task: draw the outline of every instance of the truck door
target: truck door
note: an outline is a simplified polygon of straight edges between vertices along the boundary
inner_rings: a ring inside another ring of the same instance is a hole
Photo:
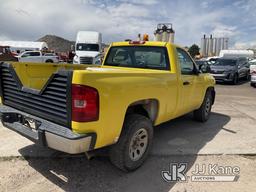
[[[19,60],[21,62],[31,62],[31,60],[30,53],[32,52],[26,52],[22,54]]]
[[[30,52],[26,52],[21,56],[20,61],[23,62],[39,62],[41,61],[40,52],[36,52],[32,51]]]
[[[37,51],[38,52],[34,51],[36,52],[31,52],[31,62],[44,62],[43,59],[42,54],[41,56],[41,52]]]
[[[180,48],[177,48],[178,59],[180,66],[181,76],[180,80],[181,88],[180,94],[181,92],[180,99],[181,97],[180,106],[180,113],[183,114],[192,111],[198,106],[200,102],[202,97],[203,85],[203,75],[198,75],[196,72],[196,67],[193,61],[189,55],[186,51]]]

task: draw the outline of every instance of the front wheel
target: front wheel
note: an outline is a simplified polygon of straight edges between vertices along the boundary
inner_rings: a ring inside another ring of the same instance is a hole
[[[110,147],[110,159],[113,164],[120,169],[124,171],[132,171],[140,167],[143,163],[147,157],[150,151],[152,145],[153,135],[153,129],[152,122],[147,118],[141,115],[136,114],[132,114],[127,116],[124,123],[122,132],[119,139],[117,143]]]
[[[246,77],[245,77],[248,82],[250,79],[250,72],[247,72],[246,75]]]
[[[213,101],[213,97],[211,93],[211,91],[207,91],[205,95],[204,101],[203,102],[200,108],[194,111],[194,119],[201,122],[204,122],[208,120],[210,116],[211,112],[212,105]]]
[[[238,74],[235,74],[233,78],[232,84],[235,85],[237,85],[239,80]]]

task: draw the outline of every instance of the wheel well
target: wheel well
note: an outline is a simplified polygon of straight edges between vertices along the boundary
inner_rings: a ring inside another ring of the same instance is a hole
[[[45,63],[53,63],[53,60],[49,59],[45,61],[47,62]]]
[[[155,99],[145,99],[147,100],[142,100],[135,102],[130,105],[129,106],[126,112],[126,115],[133,114],[139,114],[144,116],[148,118],[153,122],[155,121],[158,113],[158,101]]]

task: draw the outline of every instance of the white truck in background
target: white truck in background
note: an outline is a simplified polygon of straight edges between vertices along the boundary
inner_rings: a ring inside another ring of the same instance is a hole
[[[100,32],[92,31],[79,31],[77,34],[76,42],[75,47],[75,55],[73,59],[73,63],[76,64],[101,64],[102,42],[102,35]]]
[[[26,51],[20,54],[21,55],[16,56],[19,62],[23,62],[46,63],[58,63],[59,61],[59,57],[54,53],[44,53],[40,51]]]

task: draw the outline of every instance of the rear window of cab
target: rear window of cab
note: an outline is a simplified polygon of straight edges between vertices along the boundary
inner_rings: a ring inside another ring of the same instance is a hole
[[[165,70],[169,70],[170,68],[169,60],[166,47],[143,46],[118,46],[116,47],[111,47],[106,58],[104,65],[111,66],[125,67],[136,68],[144,68],[148,69]]]

